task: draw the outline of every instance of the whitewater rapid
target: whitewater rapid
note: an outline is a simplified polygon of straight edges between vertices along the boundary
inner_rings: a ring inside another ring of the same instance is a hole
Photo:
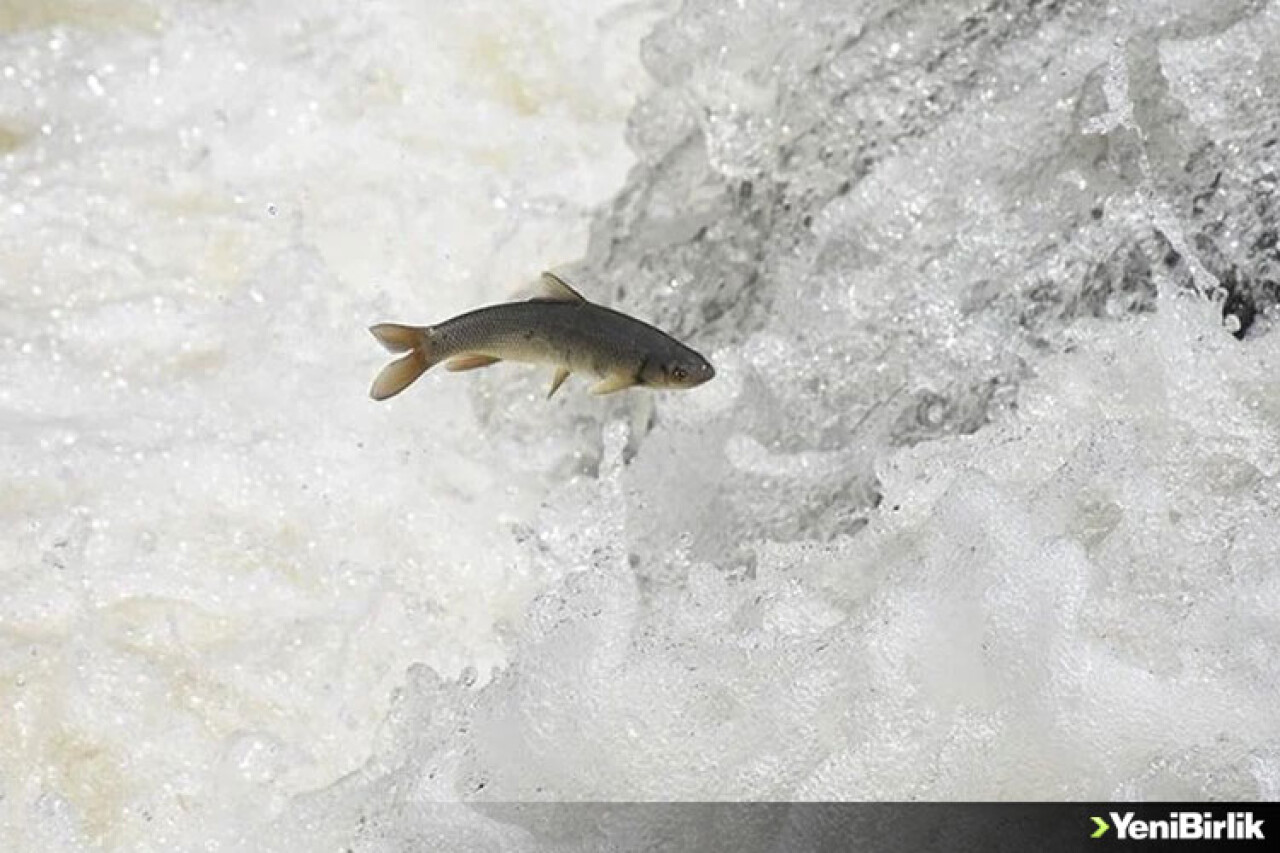
[[[642,831],[569,812],[511,811],[492,802],[565,800],[1274,798],[1280,794],[1280,533],[1280,351],[1276,336],[1280,3],[744,2],[191,3],[114,1],[98,5],[14,3],[0,12],[0,841],[6,850],[399,849],[429,840],[458,849],[594,850]],[[594,398],[573,382],[547,403],[545,372],[507,364],[468,374],[432,373],[385,405],[366,398],[384,356],[365,328],[383,319],[430,322],[515,292],[554,267],[592,298],[665,327],[710,357],[718,377],[696,391]]]

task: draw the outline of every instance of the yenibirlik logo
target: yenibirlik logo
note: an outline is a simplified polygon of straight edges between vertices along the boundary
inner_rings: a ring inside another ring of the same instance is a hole
[[[1121,840],[1264,840],[1262,819],[1254,819],[1252,812],[1230,812],[1222,819],[1215,819],[1212,812],[1170,812],[1168,820],[1149,820],[1137,819],[1134,812],[1120,813],[1110,811],[1109,816],[1115,827],[1115,837]],[[1102,817],[1093,816],[1092,820],[1096,827],[1090,838],[1102,838],[1112,827]]]

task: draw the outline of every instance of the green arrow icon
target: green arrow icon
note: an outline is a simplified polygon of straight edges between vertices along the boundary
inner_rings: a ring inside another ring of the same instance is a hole
[[[1095,816],[1091,818],[1098,828],[1092,833],[1090,837],[1095,839],[1100,837],[1106,833],[1110,827],[1108,823],[1102,818]]]

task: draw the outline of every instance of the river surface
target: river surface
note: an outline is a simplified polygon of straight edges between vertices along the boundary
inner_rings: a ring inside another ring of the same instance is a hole
[[[1280,3],[1252,1],[935,0],[595,2],[21,0],[0,4],[0,845],[4,850],[594,850],[691,831],[699,819],[511,809],[511,800],[1280,799],[1280,244]],[[430,323],[519,292],[553,267],[591,298],[665,327],[712,359],[718,377],[698,390],[591,397],[578,376],[546,402],[550,371],[507,363],[467,374],[433,371],[392,402],[370,402],[367,385],[387,358],[365,329],[378,320]],[[769,850],[778,838],[762,827],[732,848]]]

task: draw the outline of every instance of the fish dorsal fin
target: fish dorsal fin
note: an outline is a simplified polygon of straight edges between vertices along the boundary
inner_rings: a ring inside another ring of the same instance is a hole
[[[588,302],[585,298],[562,279],[551,272],[543,272],[540,281],[540,290],[537,296],[532,297],[530,301],[581,302]]]

